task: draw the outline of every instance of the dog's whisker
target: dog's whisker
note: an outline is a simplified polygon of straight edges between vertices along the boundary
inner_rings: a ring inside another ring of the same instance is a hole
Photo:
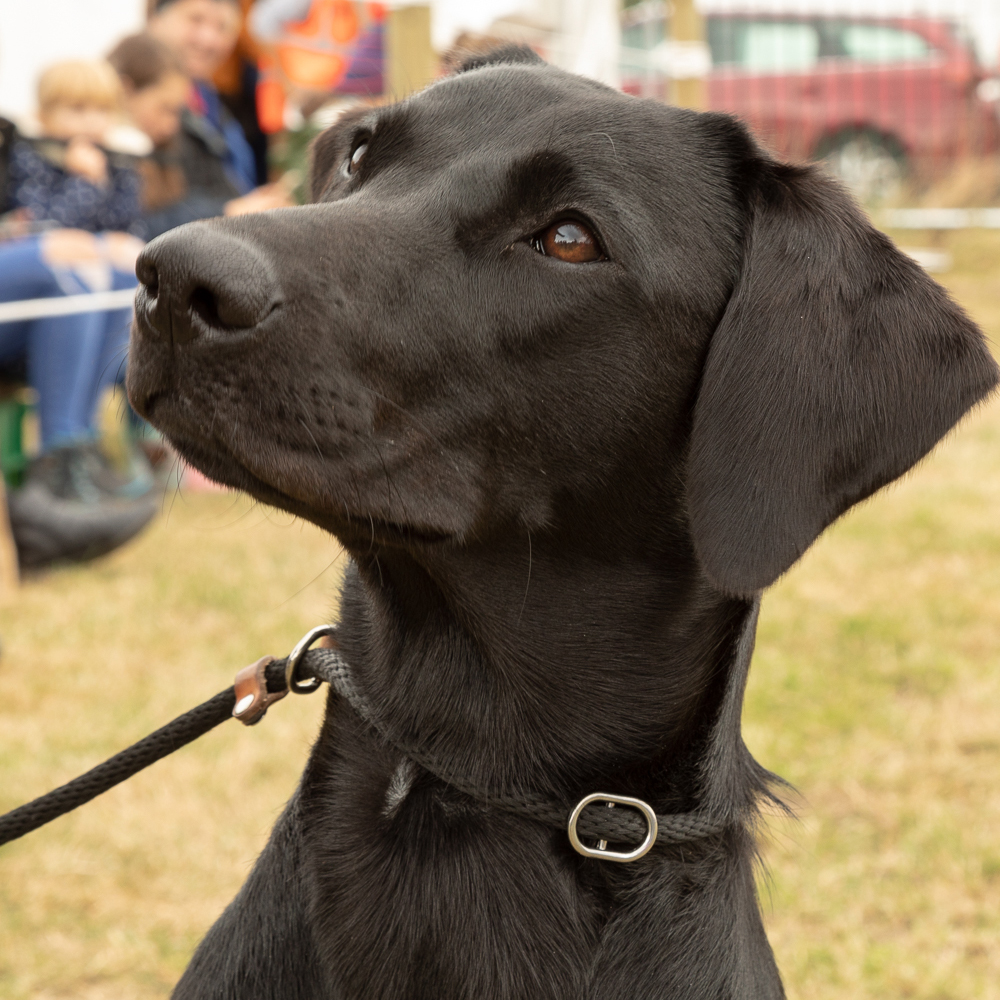
[[[330,560],[324,568],[311,579],[283,601],[277,605],[276,610],[279,610],[312,586],[326,574],[341,558],[341,553],[339,553]]]
[[[298,421],[303,427],[310,438],[316,450],[318,456],[321,461],[325,461],[325,458],[320,447],[306,421],[302,417],[297,417]]]
[[[592,135],[603,136],[607,138],[611,145],[616,162],[620,163],[615,144],[613,139],[609,133],[605,132],[595,132],[589,134]]]
[[[528,567],[526,584],[521,606],[519,612],[517,623],[519,626],[527,598],[531,580],[532,560],[532,546],[531,542],[530,529],[527,530],[528,552]]]
[[[387,510],[391,509],[392,501],[393,484],[382,453],[375,438],[372,438],[371,443],[379,459],[385,479],[386,485],[386,500]],[[400,502],[400,506],[401,520],[405,520],[406,514],[406,506],[405,499],[397,488],[396,492]]]

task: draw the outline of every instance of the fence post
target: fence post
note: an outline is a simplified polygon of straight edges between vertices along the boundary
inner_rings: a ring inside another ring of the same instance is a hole
[[[679,55],[685,48],[693,54],[698,49],[703,50],[706,42],[704,19],[695,6],[695,0],[673,0],[670,22],[670,42]],[[706,83],[703,75],[698,75],[675,77],[672,81],[670,99],[675,106],[703,110],[707,105]],[[698,58],[691,60],[697,66]]]
[[[17,553],[11,530],[8,515],[4,478],[0,474],[0,604],[17,589],[19,578]]]
[[[437,59],[431,43],[431,9],[429,5],[423,5],[393,6],[388,12],[385,37],[386,53],[386,91],[396,101],[423,88],[436,77]]]

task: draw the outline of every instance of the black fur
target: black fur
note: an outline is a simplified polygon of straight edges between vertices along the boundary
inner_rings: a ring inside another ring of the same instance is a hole
[[[664,813],[702,808],[731,817],[728,832],[620,865],[578,857],[562,833],[486,808],[412,765],[334,698],[300,787],[243,890],[199,947],[175,997],[371,1000],[776,998],[783,993],[754,897],[752,823],[769,778],[742,746],[739,719],[760,590],[781,574],[837,515],[913,465],[998,379],[976,327],[818,171],[776,164],[729,117],[664,108],[504,53],[396,106],[354,113],[316,142],[312,183],[315,205],[182,227],[146,248],[129,373],[130,399],[204,473],[328,528],[353,557],[341,600],[341,648],[386,729],[450,762],[485,789],[537,791],[570,803],[591,790],[639,795]],[[564,216],[590,221],[608,260],[572,265],[537,253],[531,237]],[[346,170],[352,151],[368,142],[357,173]]]

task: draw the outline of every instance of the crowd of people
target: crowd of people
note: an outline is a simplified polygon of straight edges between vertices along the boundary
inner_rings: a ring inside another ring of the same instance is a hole
[[[145,30],[120,40],[101,60],[70,60],[46,68],[38,81],[36,117],[29,128],[0,118],[0,304],[118,292],[117,306],[136,286],[135,261],[144,243],[177,226],[202,219],[288,206],[302,171],[292,170],[276,179],[269,176],[268,136],[283,129],[290,113],[300,119],[330,100],[378,99],[385,88],[385,5],[341,0],[150,0]],[[111,550],[138,534],[159,507],[158,480],[150,461],[164,453],[152,430],[129,411],[127,459],[111,462],[99,443],[98,409],[106,390],[124,382],[132,307],[97,309],[91,296],[87,313],[50,309],[28,318],[0,320],[0,398],[7,386],[28,383],[37,401],[41,446],[19,484],[6,491],[9,519],[22,568],[89,558]],[[443,74],[498,40],[462,34],[440,63]]]
[[[238,53],[247,0],[154,0],[145,32],[122,39],[102,61],[71,60],[48,67],[38,80],[36,121],[30,130],[0,119],[0,302],[15,302],[135,288],[134,264],[144,242],[176,226],[199,219],[258,211],[290,204],[286,186],[268,181],[265,138],[253,120],[254,64],[245,60],[230,94],[220,93],[217,80]],[[158,510],[157,483],[138,433],[131,433],[128,462],[111,462],[99,444],[97,405],[106,389],[124,381],[131,313],[130,307],[0,322],[0,380],[26,382],[35,393],[40,430],[40,453],[32,459],[21,484],[7,493],[9,519],[22,566],[34,567],[65,559],[83,559],[109,551],[140,532]],[[136,155],[137,137],[146,145],[142,155]],[[132,427],[141,431],[141,422],[132,414]]]

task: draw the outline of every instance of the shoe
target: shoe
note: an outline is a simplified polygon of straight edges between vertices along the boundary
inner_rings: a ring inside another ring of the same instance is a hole
[[[28,469],[25,485],[8,493],[8,513],[20,564],[23,569],[36,569],[61,561],[83,561],[108,553],[136,536],[156,514],[158,501],[152,494],[133,500],[111,497],[95,483],[93,476],[94,456],[87,453],[86,446],[69,446],[50,451],[36,459]]]
[[[103,498],[136,499],[149,493],[156,484],[146,456],[136,448],[130,449],[127,475],[120,474],[95,441],[83,441],[53,449],[36,458],[29,474],[37,481],[42,482],[53,495],[68,500],[78,500],[85,503],[96,503]]]
[[[51,449],[33,460],[25,474],[25,486],[32,484],[41,487],[54,498],[94,505],[112,495],[105,484],[95,481],[95,474],[101,471],[93,453],[93,447],[83,442]]]
[[[137,499],[151,492],[156,487],[156,481],[152,467],[144,451],[129,441],[126,452],[124,473],[119,470],[96,443],[88,443],[81,445],[88,467],[88,474],[97,487],[108,496],[129,499]]]

